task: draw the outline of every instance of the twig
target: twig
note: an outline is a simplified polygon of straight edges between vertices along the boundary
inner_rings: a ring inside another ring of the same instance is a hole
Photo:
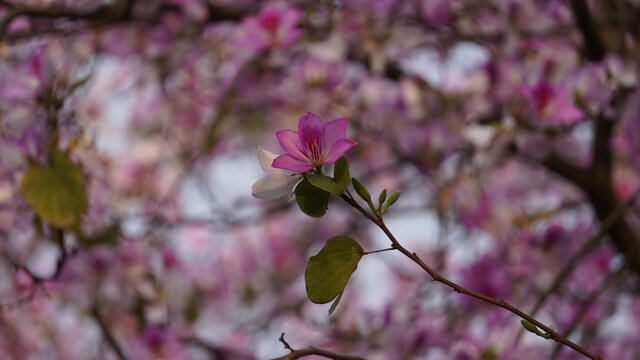
[[[640,188],[626,200],[618,205],[618,207],[607,217],[596,234],[586,241],[578,251],[566,262],[564,266],[556,276],[554,280],[547,290],[542,293],[531,312],[532,317],[536,314],[550,295],[559,289],[562,284],[571,274],[582,258],[588,253],[597,247],[597,246],[605,236],[611,227],[624,212],[627,208],[633,204],[640,194]]]
[[[619,277],[623,273],[623,269],[622,269],[610,274],[602,280],[599,288],[591,293],[590,295],[582,305],[579,312],[575,316],[572,322],[564,333],[564,337],[569,337],[573,332],[576,328],[578,324],[582,319],[589,309],[589,308],[604,291],[610,284],[611,281]],[[552,352],[550,358],[551,360],[555,360],[560,353],[562,348],[560,344],[557,345]]]
[[[195,337],[181,337],[179,340],[186,344],[201,348],[207,352],[212,356],[212,359],[221,359],[250,358],[250,356],[237,350],[209,343],[202,339]]]
[[[303,349],[295,350],[288,344],[284,338],[284,333],[282,333],[279,339],[284,345],[290,352],[289,354],[281,357],[275,358],[272,360],[292,360],[302,358],[308,356],[315,355],[320,356],[331,359],[338,360],[365,360],[367,359],[358,356],[354,356],[341,354],[322,349],[317,348],[313,347],[308,347]]]
[[[455,291],[459,293],[464,294],[505,309],[533,324],[548,334],[550,339],[563,344],[573,349],[591,359],[596,360],[602,360],[601,356],[592,353],[562,336],[554,330],[524,312],[501,299],[500,300],[469,290],[446,278],[427,265],[416,253],[412,253],[401,245],[387,227],[383,219],[378,219],[363,208],[356,202],[343,194],[339,196],[355,209],[367,217],[382,230],[389,239],[394,247],[418,265],[430,275],[433,280],[444,284],[450,287]]]
[[[283,343],[284,347],[292,352],[292,353],[296,351],[288,344],[288,343],[284,338],[285,334],[283,331],[280,336],[279,341]]]
[[[393,247],[389,248],[388,248],[371,251],[365,252],[362,254],[365,255],[376,253],[384,252],[393,250],[397,250]]]
[[[128,360],[124,353],[122,349],[108,327],[104,321],[96,305],[94,305],[91,310],[91,313],[95,319],[99,326],[102,332],[105,339],[120,360]]]

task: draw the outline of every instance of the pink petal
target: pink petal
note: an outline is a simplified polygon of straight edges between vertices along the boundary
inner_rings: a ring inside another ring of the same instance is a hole
[[[321,144],[322,137],[324,136],[324,124],[319,116],[309,112],[307,112],[304,116],[299,119],[298,132],[299,137],[302,144],[311,144],[315,142]]]
[[[302,173],[306,172],[314,168],[314,165],[306,163],[298,159],[296,159],[288,154],[284,154],[277,157],[272,163],[272,167],[277,168],[289,170]]]
[[[303,151],[305,148],[301,143],[299,138],[298,133],[292,130],[281,130],[276,133],[276,135],[282,148],[290,155],[294,158],[303,161],[307,159],[307,157]]]
[[[326,164],[330,164],[334,162],[339,158],[345,154],[348,150],[358,144],[354,141],[349,139],[340,139],[334,144],[322,163]]]
[[[345,138],[348,120],[344,118],[340,118],[332,121],[325,124],[324,145],[327,149],[331,149],[334,144],[339,140]]]

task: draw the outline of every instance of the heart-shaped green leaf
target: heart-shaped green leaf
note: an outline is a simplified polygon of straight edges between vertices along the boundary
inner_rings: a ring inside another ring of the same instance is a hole
[[[307,265],[305,273],[305,280],[307,293],[310,300],[315,303],[327,303],[334,299],[337,295],[342,293],[351,275],[356,269],[359,262],[364,253],[363,249],[356,241],[349,237],[345,236],[339,236],[329,239],[317,255],[311,257]]]
[[[329,200],[329,193],[310,184],[305,177],[297,186],[295,190],[296,200],[301,210],[309,216],[318,218],[324,215],[327,209]]]
[[[20,185],[20,190],[24,199],[42,219],[55,226],[66,227],[75,223],[79,216],[87,207],[87,201],[83,186],[83,176],[80,168],[71,161],[67,154],[59,151],[55,151],[52,155],[52,163],[50,167],[39,165],[32,165],[25,174]]]

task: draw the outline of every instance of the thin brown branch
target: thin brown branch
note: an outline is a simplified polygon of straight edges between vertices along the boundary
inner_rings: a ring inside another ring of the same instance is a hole
[[[36,285],[38,285],[47,281],[55,280],[59,277],[70,254],[67,253],[64,243],[64,230],[60,229],[52,229],[52,240],[58,244],[61,253],[56,263],[56,267],[53,273],[47,276],[41,276],[34,273],[25,265],[20,263],[5,252],[1,252],[0,255],[2,257],[16,270],[20,269],[26,272],[33,280]]]
[[[365,360],[367,359],[358,356],[354,356],[341,354],[326,350],[313,347],[308,347],[303,349],[295,350],[288,344],[284,338],[284,334],[283,332],[278,340],[283,343],[286,349],[291,352],[287,355],[273,359],[274,360],[292,360],[314,355],[336,360]]]
[[[115,2],[109,5],[102,5],[93,9],[86,11],[59,6],[48,6],[44,7],[40,6],[22,5],[18,6],[16,5],[12,6],[6,16],[0,22],[0,34],[4,36],[12,21],[18,17],[23,16],[34,18],[63,19],[91,21],[97,21],[101,22],[122,19],[129,16],[135,0],[124,0],[126,1]]]
[[[531,311],[531,315],[535,316],[550,295],[556,292],[573,271],[583,257],[598,246],[614,224],[635,201],[640,195],[640,187],[635,193],[617,207],[606,219],[602,224],[597,233],[587,240],[575,254],[569,259],[558,273],[551,284],[541,295]]]
[[[214,359],[249,359],[253,357],[249,355],[242,353],[237,350],[220,346],[215,345],[208,342],[202,339],[195,337],[183,337],[179,340],[186,344],[197,347],[204,350]]]
[[[549,334],[549,338],[571,348],[589,358],[595,360],[602,360],[601,356],[592,353],[580,346],[567,339],[557,332],[521,310],[501,299],[495,299],[490,297],[467,289],[441,275],[429,266],[415,253],[408,250],[402,246],[387,227],[382,219],[378,219],[363,208],[356,202],[343,193],[340,197],[352,207],[364,215],[381,229],[389,239],[394,247],[419,266],[430,275],[433,280],[439,282],[448,286],[456,292],[470,296],[496,306],[503,308],[533,324],[543,331]]]
[[[594,290],[590,295],[584,302],[581,307],[579,311],[574,317],[571,323],[568,327],[564,332],[563,335],[568,338],[575,330],[580,322],[588,311],[590,307],[605,290],[610,286],[612,281],[620,278],[624,271],[623,268],[619,270],[610,274],[603,279],[598,289]],[[552,352],[550,359],[555,360],[561,352],[562,347],[558,343]]]
[[[102,332],[105,339],[116,355],[119,360],[128,360],[122,349],[108,327],[98,309],[96,305],[91,309],[91,313],[98,324]]]

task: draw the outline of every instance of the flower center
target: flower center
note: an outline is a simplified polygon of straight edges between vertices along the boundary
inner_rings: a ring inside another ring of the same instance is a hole
[[[317,164],[321,158],[321,156],[322,148],[321,143],[319,143],[317,139],[312,140],[314,141],[306,141],[305,144],[308,150],[307,155],[309,159],[310,159],[312,163]]]

